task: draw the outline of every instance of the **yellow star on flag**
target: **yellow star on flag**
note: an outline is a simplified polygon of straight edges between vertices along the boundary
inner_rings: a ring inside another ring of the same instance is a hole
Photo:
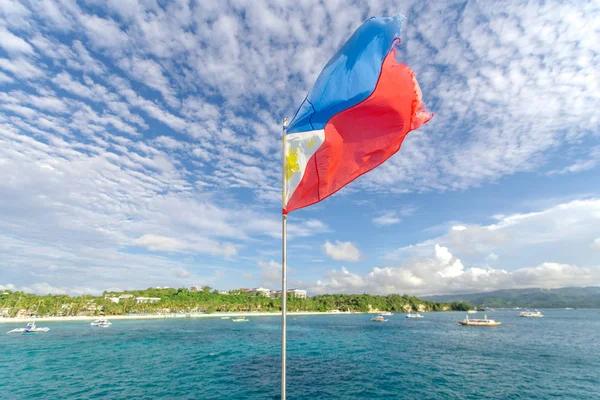
[[[300,167],[298,161],[298,148],[290,149],[285,159],[285,176],[286,180],[290,180],[294,173],[300,171]]]

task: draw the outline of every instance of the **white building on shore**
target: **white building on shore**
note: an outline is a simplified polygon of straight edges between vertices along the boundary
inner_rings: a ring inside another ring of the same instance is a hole
[[[136,299],[135,297],[136,304],[151,303],[155,303],[161,300],[161,298],[147,297],[137,297]]]
[[[290,289],[286,292],[296,298],[306,299],[307,297],[307,292],[306,290],[298,289]]]
[[[281,298],[281,290],[273,290],[259,287],[257,288],[243,288],[239,289],[240,292],[244,292],[256,295],[260,295],[271,298]],[[287,291],[288,295],[295,298],[306,299],[307,297],[307,290],[298,289],[294,288]]]
[[[256,295],[261,295],[267,297],[271,297],[271,291],[272,290],[260,287],[258,288],[253,289],[253,293]]]

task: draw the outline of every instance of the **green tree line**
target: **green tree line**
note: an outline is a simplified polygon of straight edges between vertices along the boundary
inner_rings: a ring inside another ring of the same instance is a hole
[[[158,289],[152,288],[122,292],[104,292],[102,296],[39,295],[8,291],[0,294],[0,316],[13,317],[18,315],[55,316],[100,315],[125,315],[131,313],[149,313],[234,312],[251,311],[272,312],[281,311],[281,299],[252,294],[242,291],[232,291],[228,294],[222,294],[206,286],[195,292],[186,288],[172,289]],[[393,294],[384,296],[365,294],[333,294],[313,296],[305,299],[288,296],[288,311],[315,311],[324,312],[332,310],[361,312],[378,311],[404,312],[413,311],[465,311],[473,308],[469,303],[463,302],[444,303],[423,300],[413,296]],[[136,297],[161,298],[158,302],[136,303]],[[132,295],[132,298],[121,298],[117,304],[110,299],[124,294]]]

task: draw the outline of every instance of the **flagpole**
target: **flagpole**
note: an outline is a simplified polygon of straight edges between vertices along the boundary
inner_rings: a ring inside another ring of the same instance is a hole
[[[281,336],[282,340],[281,355],[281,400],[286,400],[286,333],[287,325],[286,321],[287,309],[287,215],[282,213],[282,290],[281,294],[282,302],[282,330]],[[283,203],[285,203],[286,191],[285,161],[286,151],[286,142],[287,120],[285,117],[282,124],[283,126],[282,151],[282,187]]]

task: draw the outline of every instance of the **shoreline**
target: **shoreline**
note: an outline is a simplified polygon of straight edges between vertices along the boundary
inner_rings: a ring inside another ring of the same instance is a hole
[[[33,321],[48,322],[62,322],[91,321],[102,318],[113,320],[123,320],[164,319],[170,319],[174,318],[178,319],[187,318],[209,318],[232,317],[242,316],[249,317],[262,317],[275,316],[280,317],[282,312],[227,312],[223,313],[199,314],[188,313],[172,314],[124,315],[102,316],[78,316],[56,317],[20,318],[13,317],[0,318],[0,324],[5,323],[24,323]],[[337,313],[327,312],[291,312],[287,311],[287,316],[300,316],[323,315],[342,315],[369,314],[360,312],[341,312]]]

